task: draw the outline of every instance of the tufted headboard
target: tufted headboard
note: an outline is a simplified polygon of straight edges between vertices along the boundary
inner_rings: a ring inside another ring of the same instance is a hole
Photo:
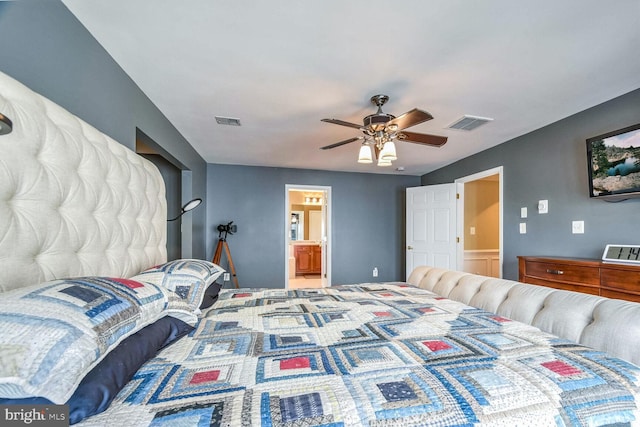
[[[0,136],[0,292],[57,278],[87,276],[130,277],[149,267],[166,261],[166,206],[164,182],[157,168],[151,163],[67,111],[8,76],[0,72],[0,112],[12,120],[14,132]]]

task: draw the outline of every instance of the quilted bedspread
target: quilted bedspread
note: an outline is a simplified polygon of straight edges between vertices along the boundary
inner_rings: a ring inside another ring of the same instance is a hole
[[[327,289],[290,291],[257,289],[223,290],[217,303],[201,317],[196,329],[143,366],[106,412],[88,419],[79,425],[116,426],[365,426],[550,425],[557,426],[637,424],[640,369],[634,365],[553,336],[533,327],[435,295],[403,283],[341,285]]]

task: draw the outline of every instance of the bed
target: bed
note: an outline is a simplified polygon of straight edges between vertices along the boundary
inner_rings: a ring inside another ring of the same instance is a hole
[[[45,98],[0,73],[0,112],[14,120],[14,132],[0,137],[0,327],[0,404],[45,405],[68,404],[70,420],[80,426],[202,426],[207,425],[288,426],[613,425],[639,424],[640,369],[630,361],[557,336],[510,317],[444,297],[437,289],[406,283],[361,283],[309,290],[261,289],[222,289],[214,282],[224,270],[205,260],[166,260],[165,241],[166,206],[162,179],[154,166]]]

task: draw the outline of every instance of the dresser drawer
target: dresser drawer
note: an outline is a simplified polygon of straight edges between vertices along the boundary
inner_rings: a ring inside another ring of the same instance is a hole
[[[630,291],[640,294],[640,272],[628,270],[608,268],[601,268],[601,286],[604,287],[615,290]]]
[[[600,273],[598,267],[590,267],[558,263],[546,262],[526,261],[526,275],[530,277],[534,277],[542,279],[546,281],[554,281],[566,283],[572,283],[580,285],[588,285],[599,286],[600,282]]]
[[[640,294],[635,294],[622,292],[601,288],[601,296],[609,298],[625,300],[627,301],[640,302]]]

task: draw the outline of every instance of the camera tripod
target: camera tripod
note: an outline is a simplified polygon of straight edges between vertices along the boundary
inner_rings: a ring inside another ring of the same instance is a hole
[[[219,238],[212,262],[215,264],[220,265],[223,247],[226,254],[232,278],[235,284],[235,288],[238,289],[239,285],[236,273],[231,254],[226,238],[229,231],[229,227],[230,223],[225,227],[223,226],[218,228],[219,230]]]

